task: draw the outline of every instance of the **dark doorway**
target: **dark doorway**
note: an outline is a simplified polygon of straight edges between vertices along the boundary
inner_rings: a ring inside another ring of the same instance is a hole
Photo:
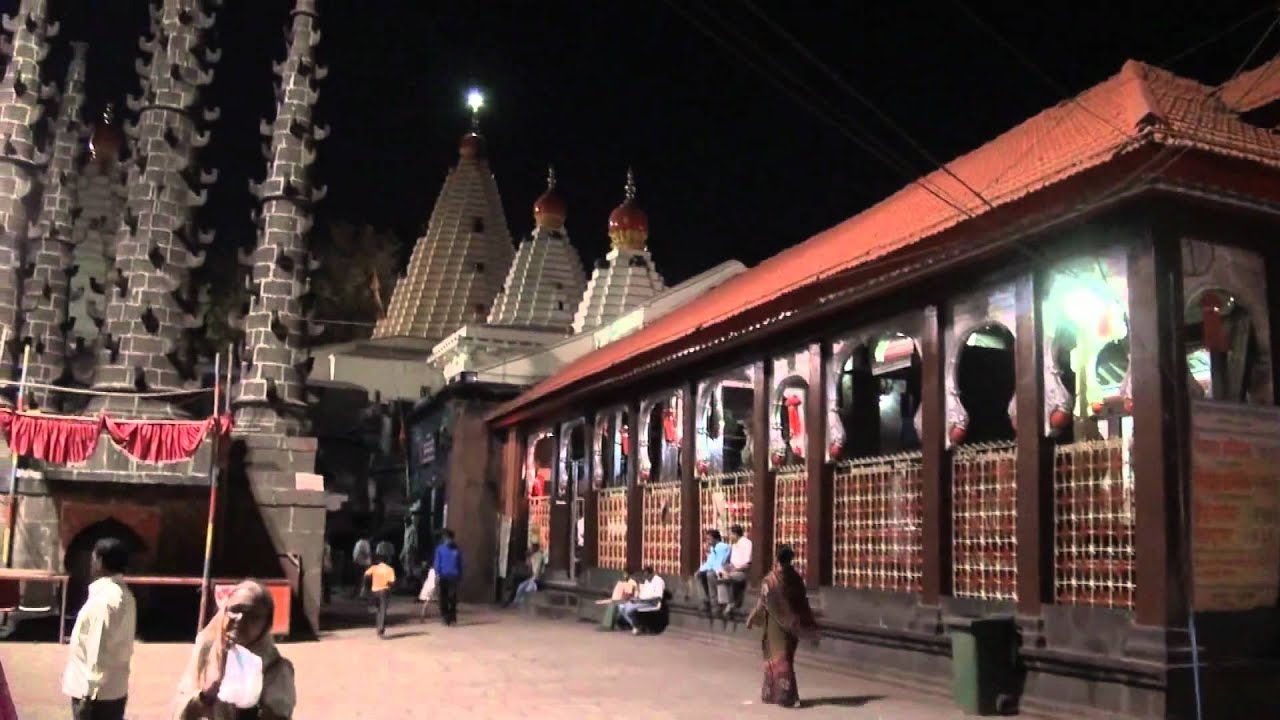
[[[146,551],[145,543],[131,528],[114,518],[108,518],[85,527],[77,534],[69,545],[64,558],[64,566],[71,578],[68,585],[67,612],[72,618],[84,603],[87,597],[87,588],[92,579],[90,575],[90,565],[93,548],[99,540],[110,538],[118,539],[126,545],[130,552],[130,562],[126,573],[139,573],[142,553]]]
[[[989,323],[971,332],[958,352],[956,371],[956,385],[960,401],[970,418],[963,437],[964,444],[1006,441],[1016,437],[1008,409],[1014,395],[1016,382],[1013,334],[1000,323]]]

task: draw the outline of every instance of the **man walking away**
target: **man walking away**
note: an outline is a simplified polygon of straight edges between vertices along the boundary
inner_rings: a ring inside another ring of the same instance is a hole
[[[442,621],[449,626],[455,625],[457,618],[457,601],[458,585],[461,578],[463,567],[462,553],[455,541],[454,532],[445,528],[442,532],[442,540],[435,550],[433,566],[437,576],[437,591]]]
[[[370,578],[372,591],[377,603],[377,616],[376,624],[378,637],[383,637],[385,632],[386,618],[391,590],[395,582],[395,570],[389,566],[381,555],[376,555],[374,559],[376,563],[365,572],[365,576]]]
[[[130,668],[136,629],[136,606],[134,597],[123,581],[123,574],[128,562],[128,550],[119,539],[105,538],[97,542],[92,552],[90,572],[95,579],[88,587],[88,598],[78,613],[70,639],[69,659],[62,680],[63,692],[71,698],[73,720],[123,720],[127,699]]]
[[[372,545],[368,539],[360,537],[355,544],[352,553],[352,558],[357,574],[357,586],[353,596],[365,597],[363,578],[372,563]]]

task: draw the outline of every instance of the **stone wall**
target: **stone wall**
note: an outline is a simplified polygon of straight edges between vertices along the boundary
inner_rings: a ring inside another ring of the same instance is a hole
[[[460,599],[465,602],[489,602],[493,600],[496,580],[497,536],[497,517],[499,506],[497,470],[491,461],[501,453],[493,441],[483,418],[492,405],[488,403],[462,400],[455,402],[450,429],[452,446],[449,454],[446,495],[448,504],[447,525],[455,532],[458,543],[464,554],[465,570],[460,589]]]

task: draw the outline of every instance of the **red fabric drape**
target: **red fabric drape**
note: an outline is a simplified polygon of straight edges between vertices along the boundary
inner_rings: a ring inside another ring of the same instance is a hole
[[[107,417],[86,418],[44,415],[37,413],[20,413],[3,408],[0,412],[0,432],[5,432],[12,450],[19,455],[58,465],[83,463],[92,455],[104,427],[121,450],[138,460],[151,463],[166,463],[190,459],[211,428],[225,438],[230,434],[232,423],[230,415],[189,422],[156,422],[125,420],[118,421]]]
[[[790,437],[797,437],[803,433],[803,424],[800,413],[800,407],[804,401],[800,397],[793,395],[789,395],[785,399]]]
[[[222,424],[212,419],[193,422],[174,422],[118,421],[104,416],[103,423],[109,436],[122,451],[140,461],[151,463],[167,463],[190,459],[215,423]]]
[[[671,408],[666,408],[663,417],[664,435],[665,439],[668,444],[675,444],[678,439],[675,411]]]
[[[97,418],[74,418],[21,413],[6,410],[0,413],[0,427],[7,431],[8,441],[13,452],[21,456],[31,457],[54,464],[77,464],[85,462],[92,454],[96,447],[101,428],[101,420]]]

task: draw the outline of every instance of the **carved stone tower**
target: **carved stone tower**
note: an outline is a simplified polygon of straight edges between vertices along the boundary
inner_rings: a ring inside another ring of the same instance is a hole
[[[57,34],[57,23],[48,23],[48,0],[23,0],[15,15],[3,17],[4,28],[13,34],[10,42],[0,49],[9,56],[10,60],[0,84],[0,329],[7,334],[9,346],[0,350],[0,379],[13,378],[16,358],[13,349],[19,347],[21,313],[19,309],[23,278],[31,269],[22,256],[33,214],[29,210],[41,167],[47,162],[47,156],[35,146],[36,130],[45,110],[41,101],[53,96],[54,89],[41,83],[41,64],[48,52],[47,39]]]
[[[40,216],[31,227],[26,252],[26,261],[31,273],[25,281],[22,309],[26,323],[24,339],[32,345],[29,367],[29,381],[41,385],[51,385],[62,378],[66,368],[67,312],[73,213],[76,202],[76,162],[85,141],[86,131],[81,118],[84,96],[84,85],[87,44],[72,43],[73,56],[68,69],[59,110],[50,135],[52,145],[51,158],[44,175]],[[34,406],[45,407],[49,405],[50,394],[48,390],[36,388],[30,394]]]
[[[269,163],[264,181],[249,186],[261,203],[257,249],[241,259],[249,268],[250,310],[244,319],[245,341],[240,380],[232,395],[237,427],[253,428],[248,432],[296,435],[305,427],[305,380],[308,362],[305,349],[310,337],[323,329],[308,321],[310,255],[307,248],[307,235],[312,225],[312,205],[323,197],[325,189],[313,187],[310,175],[316,156],[316,143],[328,133],[313,124],[312,111],[318,96],[318,83],[328,72],[315,64],[314,50],[319,41],[315,0],[296,0],[285,60],[276,64],[278,105],[274,123],[263,121],[261,131],[268,141]]]
[[[97,390],[124,392],[172,391],[187,388],[195,376],[188,360],[179,353],[184,332],[199,325],[185,299],[191,269],[202,265],[205,254],[196,247],[211,241],[213,236],[195,235],[191,223],[192,209],[205,203],[206,192],[195,188],[214,182],[213,175],[200,172],[195,162],[196,151],[208,143],[208,133],[198,131],[194,115],[201,88],[212,81],[213,71],[204,67],[218,61],[217,53],[201,53],[203,32],[213,25],[214,15],[205,9],[220,4],[212,0],[167,0],[152,9],[153,37],[142,45],[150,55],[149,62],[138,61],[138,70],[143,79],[140,98],[130,98],[129,107],[140,114],[137,124],[126,128],[135,148],[128,174],[127,202],[119,232],[114,271],[107,294],[101,356],[93,387]],[[181,409],[170,403],[115,396],[95,399],[89,410],[153,416],[181,416]],[[216,119],[217,110],[205,111],[205,120]]]

